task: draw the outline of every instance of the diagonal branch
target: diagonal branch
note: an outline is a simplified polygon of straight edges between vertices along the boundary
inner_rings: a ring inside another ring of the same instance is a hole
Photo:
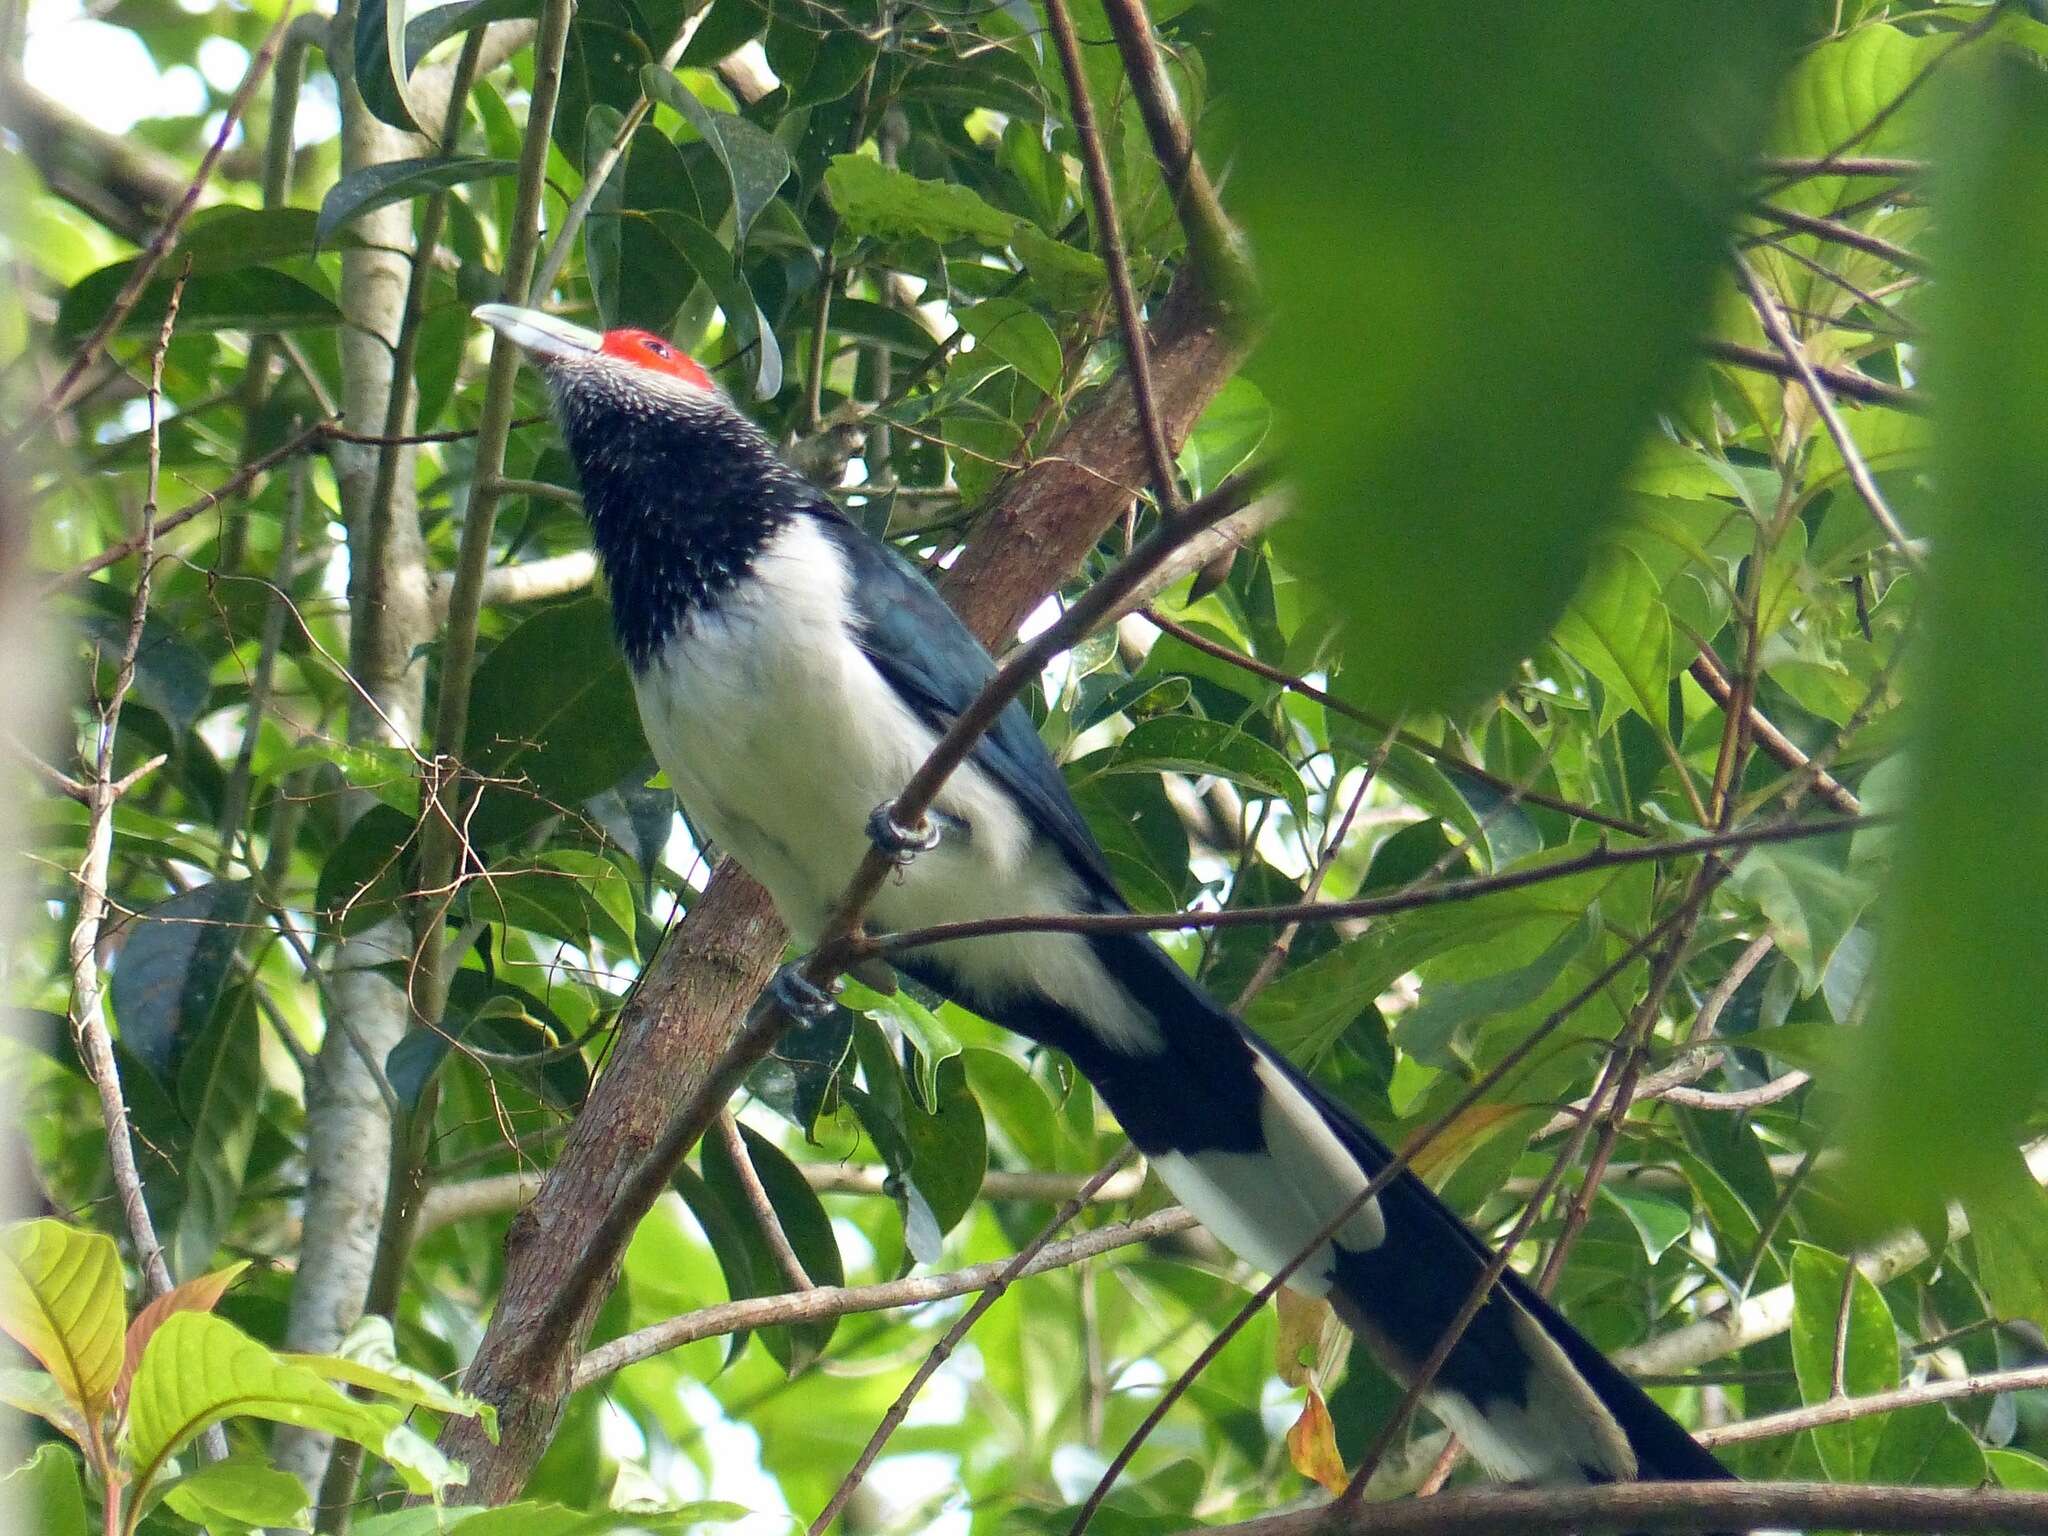
[[[1924,560],[1887,503],[1859,449],[1823,383],[1775,300],[1764,288],[1747,262],[1737,255],[1733,258],[1737,275],[1768,336],[1790,364],[1840,454],[1849,477],[1891,545],[1914,571],[1924,571]]]
[[[1126,371],[1129,376],[1158,503],[1164,514],[1177,514],[1180,504],[1175,470],[1159,414],[1150,367],[1149,348],[1130,273],[1130,264],[1117,213],[1114,186],[1096,119],[1073,22],[1065,0],[1044,0],[1048,23],[1055,42],[1069,98],[1069,115],[1076,133],[1096,215],[1098,244],[1106,267],[1124,341]]]
[[[1821,837],[1882,823],[1886,818],[1865,816],[1809,822],[1780,821],[1666,842],[1623,848],[1602,847],[1576,858],[1414,890],[1341,901],[1295,903],[1221,910],[1186,910],[1168,913],[1034,914],[961,921],[844,942],[848,956],[889,955],[934,944],[1004,934],[1047,932],[1094,934],[1191,930],[1379,917],[1544,883],[1600,869],[1647,862],[1662,862],[1733,850]]]

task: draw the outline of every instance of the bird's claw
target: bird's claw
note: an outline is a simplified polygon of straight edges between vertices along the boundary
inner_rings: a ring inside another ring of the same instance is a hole
[[[896,819],[894,802],[885,802],[874,809],[866,824],[867,835],[875,847],[899,865],[907,865],[919,854],[931,851],[939,845],[941,833],[937,817],[929,814],[922,816],[916,827],[906,827]]]
[[[829,1016],[836,1006],[831,993],[814,982],[805,974],[802,960],[782,965],[769,982],[769,991],[774,1000],[795,1019],[804,1022],[815,1022]]]

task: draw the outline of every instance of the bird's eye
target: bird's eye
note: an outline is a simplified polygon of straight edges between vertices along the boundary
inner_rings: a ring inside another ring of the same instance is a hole
[[[653,355],[662,359],[669,359],[672,355],[672,349],[667,345],[659,341],[650,341],[645,344],[648,351]]]

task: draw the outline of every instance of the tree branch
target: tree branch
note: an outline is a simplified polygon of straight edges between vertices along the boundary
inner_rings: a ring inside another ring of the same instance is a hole
[[[1410,891],[1341,901],[1288,904],[1221,910],[1185,910],[1171,913],[1035,914],[955,922],[847,941],[852,956],[890,955],[935,944],[1003,934],[1049,932],[1090,934],[1189,930],[1252,926],[1301,921],[1336,921],[1383,916],[1538,884],[1604,868],[1687,858],[1721,851],[1788,842],[1879,824],[1882,817],[1858,817],[1816,822],[1782,822],[1627,848],[1601,847],[1577,858]]]
[[[936,1343],[891,1404],[853,1464],[807,1532],[807,1536],[823,1536],[859,1487],[895,1429],[902,1423],[920,1390],[946,1361],[964,1337],[1018,1277],[1032,1271],[1044,1259],[1055,1236],[1131,1158],[1134,1150],[1128,1146],[1100,1168],[1002,1268],[996,1277]],[[1189,1212],[1154,1212],[1154,1216],[1185,1216],[1182,1226],[1194,1224]]]
[[[2034,1366],[2001,1370],[1953,1380],[1936,1380],[1875,1394],[1833,1397],[1829,1400],[1699,1431],[1697,1437],[1703,1445],[1713,1446],[1765,1439],[1924,1404],[2048,1388],[2048,1367]]]
[[[1078,140],[1096,217],[1098,245],[1106,267],[1125,348],[1125,369],[1130,380],[1142,438],[1149,460],[1152,483],[1162,514],[1177,514],[1180,506],[1177,478],[1154,395],[1147,342],[1116,207],[1115,191],[1097,124],[1072,18],[1064,0],[1043,0],[1048,23],[1053,36],[1069,98],[1069,116]]]
[[[1130,1221],[1097,1228],[1064,1241],[1048,1243],[1033,1254],[988,1262],[959,1270],[857,1287],[815,1287],[811,1290],[728,1302],[683,1315],[621,1337],[587,1351],[574,1369],[573,1388],[582,1389],[630,1365],[695,1341],[756,1328],[822,1320],[855,1313],[926,1304],[976,1291],[998,1290],[1014,1280],[1065,1267],[1119,1247],[1150,1241],[1194,1227],[1196,1218],[1177,1206]]]
[[[1639,1483],[1573,1488],[1474,1491],[1413,1501],[1324,1506],[1231,1525],[1205,1527],[1200,1536],[1496,1536],[1503,1531],[1520,1536],[1601,1536],[1605,1533],[1695,1533],[1766,1528],[1853,1529],[1869,1532],[1959,1532],[2048,1533],[2048,1495],[2003,1491],[1796,1483]]]
[[[1839,396],[1920,414],[1928,408],[1925,394],[1880,380],[1853,369],[1809,363],[1812,372]],[[1703,338],[1700,345],[1707,358],[1784,379],[1798,380],[1800,371],[1790,359],[1775,352],[1717,338]]]
[[[1771,341],[1789,362],[1840,455],[1849,478],[1892,547],[1913,570],[1923,572],[1926,564],[1886,501],[1872,473],[1822,381],[1774,298],[1767,292],[1747,262],[1738,255],[1733,258],[1737,276]]]

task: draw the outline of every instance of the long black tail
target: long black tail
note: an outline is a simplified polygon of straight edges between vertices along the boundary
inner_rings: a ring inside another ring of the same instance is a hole
[[[1110,1030],[1039,997],[963,998],[1006,1025],[1069,1051],[1164,1180],[1228,1248],[1269,1273],[1290,1261],[1392,1160],[1386,1145],[1207,996],[1164,952],[1143,936],[1109,935],[1090,940],[1092,955],[1157,1032],[1156,1045],[1133,1050],[1130,1029]],[[1425,1400],[1496,1478],[1556,1482],[1726,1478],[1722,1465],[1511,1270],[1503,1275],[1448,1356]],[[1327,1297],[1385,1368],[1411,1381],[1475,1289],[1491,1254],[1417,1176],[1403,1171],[1292,1273],[1294,1288]]]

